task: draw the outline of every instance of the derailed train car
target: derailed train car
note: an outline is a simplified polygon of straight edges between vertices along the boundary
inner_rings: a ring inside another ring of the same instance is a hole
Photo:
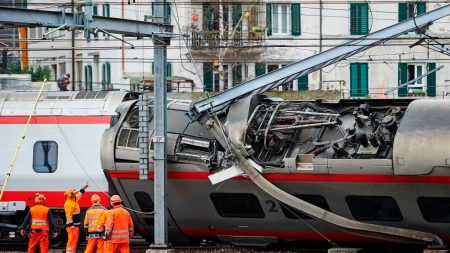
[[[450,101],[440,100],[344,100],[334,103],[318,101],[273,101],[265,97],[256,95],[233,103],[225,113],[219,114],[215,124],[220,124],[227,139],[222,140],[208,130],[212,124],[207,122],[202,126],[197,121],[191,122],[184,115],[190,109],[187,101],[170,101],[168,108],[168,180],[169,238],[172,243],[185,243],[199,239],[210,238],[242,245],[264,245],[283,241],[308,240],[359,241],[369,241],[377,238],[403,242],[420,242],[419,233],[432,234],[429,244],[444,245],[443,241],[450,241],[450,158],[446,148],[450,143]],[[102,142],[101,160],[107,176],[128,206],[147,213],[153,210],[153,178],[151,172],[148,181],[139,181],[138,112],[136,101],[129,101],[118,107],[119,118],[116,124],[105,132]],[[153,230],[153,215],[134,213],[134,219],[140,232],[151,241]],[[249,164],[260,171],[256,174],[243,174],[224,181],[210,182],[223,171],[243,167]],[[272,184],[272,188],[279,189],[296,198],[286,201],[251,181],[259,175]],[[303,200],[308,208],[299,210],[287,202]],[[379,237],[377,233],[400,230],[398,234]],[[150,145],[150,164],[152,157],[153,145]],[[359,229],[357,224],[365,224]]]

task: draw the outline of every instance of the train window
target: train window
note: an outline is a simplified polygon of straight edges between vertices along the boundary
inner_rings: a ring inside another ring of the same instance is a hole
[[[153,212],[154,210],[154,203],[149,194],[143,191],[136,191],[135,193],[134,191],[134,196],[142,212]]]
[[[326,210],[330,211],[329,205],[324,197],[319,195],[302,194],[302,195],[297,194],[293,194],[293,196],[294,196],[309,203]],[[283,213],[287,218],[292,219],[312,219],[311,217],[306,215],[295,209],[284,204],[280,203],[281,209]]]
[[[450,223],[450,197],[418,197],[417,201],[422,214],[425,220],[432,222]]]
[[[57,168],[58,154],[58,146],[56,142],[52,141],[38,141],[34,144],[33,153],[33,170],[38,173],[51,173],[55,172]]]
[[[397,203],[393,197],[387,196],[347,196],[346,199],[347,203],[354,218],[358,220],[369,221],[401,221],[403,218]]]
[[[252,194],[244,193],[211,193],[210,197],[214,205],[216,210],[220,216],[224,217],[233,218],[264,218],[265,214],[256,196]]]

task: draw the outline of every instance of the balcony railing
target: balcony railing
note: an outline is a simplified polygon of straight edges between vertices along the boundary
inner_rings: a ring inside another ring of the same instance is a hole
[[[246,32],[244,33],[239,31],[235,33],[233,38],[231,33],[225,33],[221,39],[221,35],[219,31],[193,31],[191,35],[191,45],[192,49],[197,50],[202,50],[214,48],[217,48],[221,46],[225,47],[242,48],[253,47],[263,45],[265,38],[264,32]]]

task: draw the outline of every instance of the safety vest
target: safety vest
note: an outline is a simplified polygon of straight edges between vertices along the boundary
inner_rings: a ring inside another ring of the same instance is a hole
[[[30,208],[31,220],[31,229],[36,230],[40,229],[41,230],[45,231],[49,231],[49,227],[48,216],[49,208],[40,204],[38,204]]]
[[[65,202],[64,207],[66,218],[66,225],[71,226],[80,226],[81,220],[81,218],[80,207],[78,203],[72,199],[70,199],[68,198]]]
[[[107,209],[104,207],[100,205],[93,205],[87,210],[86,215],[84,220],[84,224],[85,228],[87,228],[89,233],[93,233],[102,232],[104,231],[105,217]]]
[[[109,210],[107,215],[105,227],[105,231],[111,233],[111,243],[129,243],[129,235],[133,233],[133,223],[130,216],[129,212],[120,206],[115,206],[113,209]]]

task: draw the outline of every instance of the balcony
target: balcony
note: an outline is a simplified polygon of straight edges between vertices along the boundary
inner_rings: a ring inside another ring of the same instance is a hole
[[[253,31],[245,32],[240,31],[236,31],[232,37],[232,33],[225,33],[222,39],[220,31],[203,31],[193,30],[191,36],[191,40],[190,45],[193,50],[212,50],[217,49],[221,47],[227,47],[235,49],[248,49],[257,48],[264,44],[265,38],[265,31],[261,29],[253,29]]]

